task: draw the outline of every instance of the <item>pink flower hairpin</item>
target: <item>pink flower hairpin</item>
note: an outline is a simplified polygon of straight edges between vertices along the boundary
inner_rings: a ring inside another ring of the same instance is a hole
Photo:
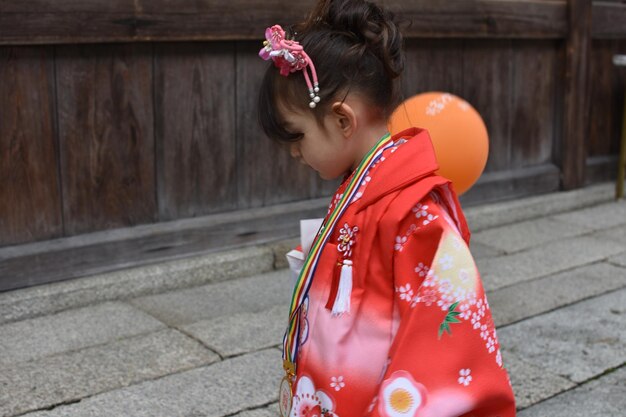
[[[313,62],[303,49],[303,47],[296,41],[285,39],[285,32],[279,24],[266,28],[264,46],[259,52],[259,56],[265,60],[272,59],[276,67],[280,69],[280,75],[287,76],[291,73],[302,70],[308,87],[311,100],[309,104],[309,108],[315,108],[320,101],[319,92],[319,86],[317,76]],[[312,84],[307,71],[306,67],[310,68],[313,80]]]

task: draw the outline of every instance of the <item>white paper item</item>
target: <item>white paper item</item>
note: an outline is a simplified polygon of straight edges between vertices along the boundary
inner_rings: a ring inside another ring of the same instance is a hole
[[[287,253],[286,256],[291,272],[292,282],[292,287],[295,287],[295,284],[299,276],[305,260],[309,252],[315,237],[324,219],[320,218],[321,219],[304,219],[300,221],[300,232],[301,230],[300,240],[303,251],[301,251],[294,249]]]
[[[324,219],[322,217],[317,219],[304,219],[300,221],[300,230],[301,244],[303,253],[308,255],[314,239]]]

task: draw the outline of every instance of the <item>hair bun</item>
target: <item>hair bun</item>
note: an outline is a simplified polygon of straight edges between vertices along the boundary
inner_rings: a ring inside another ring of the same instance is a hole
[[[336,32],[345,34],[353,38],[355,45],[364,45],[361,54],[368,50],[380,59],[389,77],[393,79],[400,75],[404,67],[404,56],[402,50],[402,36],[392,13],[381,8],[372,2],[361,0],[320,0],[304,25],[308,28],[326,26]]]

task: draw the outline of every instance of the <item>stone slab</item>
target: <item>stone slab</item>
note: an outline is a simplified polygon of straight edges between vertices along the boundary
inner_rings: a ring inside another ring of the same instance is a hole
[[[232,417],[277,417],[280,415],[278,405],[277,403],[274,403],[269,406],[252,410],[248,410],[237,414]]]
[[[247,410],[257,408],[277,401],[278,385],[282,376],[281,355],[277,349],[270,349],[241,356],[210,365],[124,388],[100,394],[84,399],[78,403],[60,406],[53,409],[23,415],[29,417],[220,417]]]
[[[518,413],[518,417],[538,417],[542,416],[557,417],[594,417],[623,416],[626,409],[626,367],[622,366],[621,368],[590,382],[538,404],[528,408]]]
[[[575,225],[581,225],[596,230],[607,229],[626,224],[626,201],[618,201],[598,205],[584,209],[574,211],[553,216],[551,217],[557,220],[566,222]]]
[[[282,305],[291,301],[292,287],[290,275],[288,270],[281,270],[253,277],[175,291],[158,295],[143,297],[131,300],[131,303],[172,326],[184,325],[203,320],[240,313],[256,313],[277,305]]]
[[[123,302],[107,302],[101,304],[67,311],[48,316],[7,324],[0,326],[0,369],[8,365],[100,344],[122,338],[149,332],[164,328],[164,324],[138,309]]]
[[[590,186],[581,189],[547,194],[497,203],[472,207],[464,210],[466,215],[469,227],[475,233],[486,229],[551,215],[593,206],[612,201],[614,193],[614,183],[607,183]]]
[[[593,230],[583,226],[562,222],[549,218],[539,218],[486,230],[473,234],[472,239],[477,242],[500,249],[509,254],[559,240],[589,233]]]
[[[497,249],[486,244],[474,241],[473,236],[470,241],[470,250],[472,254],[475,259],[482,258],[488,258],[493,257],[500,256],[505,254],[505,252]]]
[[[516,400],[516,405],[517,409],[524,408],[551,397],[577,385],[573,382],[552,373],[534,365],[526,362],[510,352],[503,352],[503,362],[508,373]]]
[[[622,251],[626,248],[615,243],[583,236],[550,243],[517,253],[493,258],[475,259],[486,289],[491,291],[521,282],[527,281],[604,260]]]
[[[626,268],[626,251],[624,251],[610,258],[609,258],[608,262],[609,262],[614,265],[624,268]],[[624,277],[626,280],[626,271],[624,271]]]
[[[75,308],[109,300],[116,300],[163,292],[169,290],[195,286],[249,276],[273,270],[273,252],[266,246],[242,248],[235,250],[193,257],[157,264],[96,275],[88,277],[0,293],[0,324],[53,313],[71,308]]]
[[[210,320],[206,320],[183,326],[182,329],[187,333],[192,335],[217,352],[223,357],[228,357],[258,350],[281,344],[283,335],[287,325],[289,310],[289,304],[284,304],[256,313],[244,313],[220,317]]]
[[[499,340],[504,351],[513,353],[526,362],[578,383],[597,376],[609,369],[622,365],[626,360],[626,327],[624,323],[626,319],[626,288],[559,309],[515,324],[498,329]]]
[[[0,415],[12,415],[49,407],[76,400],[102,392],[122,387],[215,362],[219,357],[205,348],[196,341],[174,330],[168,329],[157,332],[116,341],[109,344],[93,347],[19,364],[3,369],[0,374]]]
[[[488,299],[497,326],[505,325],[553,310],[563,306],[606,293],[617,289],[626,287],[626,270],[604,262],[582,267],[542,278],[516,284],[488,293]]]
[[[621,225],[623,226],[619,226],[603,230],[596,232],[593,236],[599,239],[605,239],[614,241],[619,243],[626,244],[626,225]]]

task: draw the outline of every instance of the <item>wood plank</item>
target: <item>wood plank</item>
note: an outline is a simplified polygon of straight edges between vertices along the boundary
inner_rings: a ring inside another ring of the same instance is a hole
[[[261,132],[257,117],[257,100],[261,81],[268,63],[258,58],[258,44],[254,42],[239,42],[237,46],[236,94],[237,98],[237,172],[239,207],[243,209],[306,199],[317,197],[323,191],[328,190],[310,168],[299,163],[290,156],[287,147],[270,140]]]
[[[592,57],[590,61],[590,83],[591,105],[589,117],[589,132],[586,144],[589,157],[611,154],[611,146],[615,135],[619,136],[619,131],[622,117],[615,105],[615,97],[619,92],[614,90],[614,75],[617,70],[612,62],[613,55],[617,52],[615,40],[593,40]]]
[[[155,47],[155,86],[157,177],[159,216],[160,221],[201,215],[237,208],[236,159],[236,138],[235,123],[237,110],[235,106],[235,58],[234,43],[209,44],[203,43],[187,44],[160,44]]]
[[[59,47],[57,55],[57,84],[59,108],[59,128],[65,233],[69,235],[156,221],[152,87],[152,46],[137,44],[112,46],[77,46]]]
[[[513,169],[542,164],[552,161],[554,141],[555,98],[556,88],[555,81],[557,77],[555,67],[558,54],[557,44],[550,41],[541,42],[522,40],[516,40],[512,42],[513,56],[513,76],[510,93],[511,137],[511,157],[508,169]]]
[[[509,168],[511,157],[511,123],[513,64],[513,52],[510,40],[466,40],[463,52],[463,92],[462,97],[472,105],[479,113],[486,124],[489,136],[489,156],[485,169],[485,173],[493,171],[505,170]]]
[[[0,6],[0,44],[81,43],[143,41],[241,40],[261,39],[265,27],[275,23],[287,24],[301,21],[316,1],[306,0],[293,3],[282,0],[233,0],[229,1],[205,0],[191,2],[184,0],[95,0],[87,2],[76,2],[71,0],[24,2],[20,0],[4,0]],[[567,9],[565,0],[472,0],[443,2],[436,0],[413,2],[402,0],[382,0],[388,8],[412,23],[405,31],[407,37],[428,38],[436,37],[525,38],[557,39],[567,35]]]
[[[588,77],[590,55],[591,15],[591,0],[569,0],[569,13],[570,31],[565,46],[565,59],[563,115],[563,133],[561,142],[562,156],[561,166],[563,174],[562,187],[567,190],[582,186],[584,182],[586,153],[585,138],[588,131],[588,112],[590,103],[588,95],[589,82]]]
[[[463,95],[463,45],[464,41],[441,39],[433,39],[431,40],[407,40],[405,44],[406,61],[405,70],[402,76],[402,89],[404,96],[408,98],[421,93],[433,91],[442,91],[461,96]]]
[[[626,38],[626,4],[621,0],[605,1],[593,1],[592,19],[592,35],[594,39],[622,39]]]
[[[595,184],[605,182],[615,182],[617,175],[617,167],[618,155],[602,155],[600,156],[592,156],[587,158],[586,163],[585,185]]]
[[[122,269],[259,244],[290,238],[299,234],[299,219],[321,217],[326,213],[329,198],[201,217],[94,233],[37,243],[4,248],[0,248],[0,291],[58,281]]]
[[[57,160],[57,146],[55,118],[54,52],[52,47],[6,47],[0,49],[0,246],[58,237],[62,234],[61,200]]]

